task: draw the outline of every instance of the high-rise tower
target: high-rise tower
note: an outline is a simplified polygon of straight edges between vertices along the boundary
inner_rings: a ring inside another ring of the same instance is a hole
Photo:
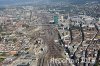
[[[58,24],[58,16],[54,16],[54,24]]]

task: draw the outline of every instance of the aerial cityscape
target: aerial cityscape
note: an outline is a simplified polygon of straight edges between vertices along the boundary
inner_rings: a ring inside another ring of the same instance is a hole
[[[100,66],[100,0],[8,0],[0,0],[0,66]]]

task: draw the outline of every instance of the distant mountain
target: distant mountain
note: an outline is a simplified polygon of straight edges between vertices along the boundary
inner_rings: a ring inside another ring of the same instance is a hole
[[[23,4],[27,4],[31,3],[36,4],[49,3],[47,4],[52,3],[56,3],[63,2],[70,3],[79,4],[89,2],[96,1],[100,3],[100,0],[0,0],[0,6],[11,5],[16,5]]]
[[[99,2],[100,4],[100,0],[49,0],[52,2],[67,2],[77,4],[83,4],[89,2]]]
[[[100,3],[100,0],[68,0],[72,3],[79,4],[83,4],[89,2],[96,2]]]
[[[31,3],[36,1],[34,0],[0,0],[0,6],[11,5],[15,5],[22,4],[26,4]]]

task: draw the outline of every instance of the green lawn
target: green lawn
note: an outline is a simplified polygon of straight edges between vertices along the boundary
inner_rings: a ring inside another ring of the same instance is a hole
[[[2,62],[4,59],[5,58],[0,58],[0,62]]]

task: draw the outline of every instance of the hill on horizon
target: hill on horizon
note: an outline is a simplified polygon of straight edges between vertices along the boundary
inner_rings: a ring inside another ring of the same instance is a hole
[[[49,3],[55,3],[58,2],[56,3],[63,2],[71,3],[78,4],[83,4],[87,2],[89,2],[96,1],[100,3],[100,0],[0,0],[0,6],[11,5],[16,5],[27,4],[31,3],[36,4]]]

